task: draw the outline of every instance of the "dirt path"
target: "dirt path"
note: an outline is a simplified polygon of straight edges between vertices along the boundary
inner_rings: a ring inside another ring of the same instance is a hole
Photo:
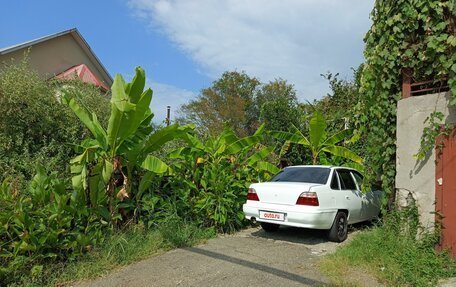
[[[75,285],[79,287],[88,286],[197,286],[205,287],[224,286],[325,286],[328,281],[316,268],[318,256],[335,250],[337,244],[328,241],[323,233],[318,231],[283,227],[277,232],[273,234],[265,233],[261,228],[251,228],[240,232],[234,235],[226,235],[210,240],[205,244],[190,248],[176,249],[159,256],[153,257],[122,268],[104,277],[88,282],[82,282]]]

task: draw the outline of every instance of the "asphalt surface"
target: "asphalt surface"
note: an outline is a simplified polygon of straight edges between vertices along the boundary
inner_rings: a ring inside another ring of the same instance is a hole
[[[77,287],[90,286],[186,286],[210,287],[221,286],[262,286],[325,286],[328,281],[317,269],[316,263],[320,255],[334,251],[337,245],[336,243],[328,242],[324,233],[320,231],[282,227],[275,234],[266,233],[260,228],[251,228],[240,232],[234,235],[224,235],[210,240],[206,243],[195,247],[172,250],[164,254],[141,261],[114,271],[107,276],[90,281],[82,282],[72,285]]]

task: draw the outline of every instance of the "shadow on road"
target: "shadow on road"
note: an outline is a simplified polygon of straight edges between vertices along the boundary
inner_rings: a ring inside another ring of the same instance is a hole
[[[189,248],[185,248],[185,250],[202,255],[216,259],[221,260],[253,269],[268,273],[282,278],[294,281],[299,283],[304,284],[315,286],[323,286],[324,282],[305,277],[292,273],[275,268],[253,262],[229,256],[219,253],[195,247],[191,247]]]
[[[281,226],[277,231],[273,232],[266,232],[262,229],[251,233],[252,236],[257,237],[282,241],[289,242],[306,245],[314,245],[323,243],[328,242],[327,231],[325,230],[310,229],[285,226]],[[363,230],[372,227],[372,224],[368,222],[362,222],[364,223],[359,223],[349,226],[349,235],[354,232],[359,230]]]
[[[273,232],[265,232],[262,228],[250,234],[255,237],[277,240],[295,243],[306,245],[313,245],[322,243],[328,241],[325,230],[319,230],[299,228],[283,226],[281,226],[277,231]]]

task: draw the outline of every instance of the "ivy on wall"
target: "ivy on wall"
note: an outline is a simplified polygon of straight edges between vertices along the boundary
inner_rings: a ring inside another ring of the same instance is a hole
[[[357,123],[366,140],[366,150],[367,154],[365,160],[367,178],[372,182],[380,178],[383,188],[391,198],[393,194],[396,169],[396,105],[401,96],[402,72],[405,68],[411,68],[415,79],[433,78],[438,79],[448,75],[448,82],[453,96],[451,104],[456,107],[456,56],[455,52],[456,42],[456,27],[455,23],[456,7],[456,0],[439,1],[435,0],[376,0],[371,16],[373,23],[365,38],[365,64],[362,73],[360,93],[360,101],[357,107],[358,115]]]

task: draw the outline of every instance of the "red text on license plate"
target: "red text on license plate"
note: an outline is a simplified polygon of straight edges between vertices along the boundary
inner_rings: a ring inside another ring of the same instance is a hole
[[[284,215],[283,213],[279,213],[271,212],[260,211],[260,218],[272,220],[276,220],[283,221],[284,219]]]

